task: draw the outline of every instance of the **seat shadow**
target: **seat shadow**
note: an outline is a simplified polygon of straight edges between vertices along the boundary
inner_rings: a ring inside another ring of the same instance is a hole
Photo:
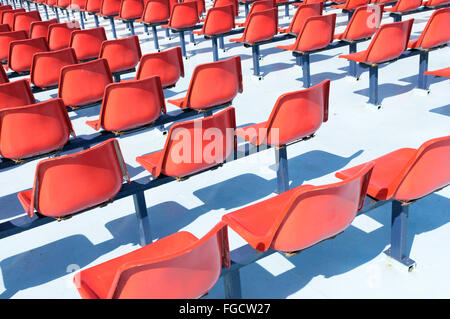
[[[442,77],[437,77],[430,75],[425,75],[428,85],[429,85],[441,82],[448,80],[448,78]],[[413,75],[415,76],[404,77],[406,78],[402,78],[398,81],[401,81],[413,84],[417,86],[418,82],[418,75]]]
[[[440,107],[432,109],[428,112],[431,112],[447,116],[450,116],[450,104],[447,104],[447,105]]]
[[[379,105],[386,98],[392,97],[398,95],[408,92],[412,90],[416,87],[416,84],[401,85],[392,83],[384,83],[378,85],[378,99]],[[358,90],[353,92],[353,93],[369,97],[369,88],[365,88],[365,89]]]

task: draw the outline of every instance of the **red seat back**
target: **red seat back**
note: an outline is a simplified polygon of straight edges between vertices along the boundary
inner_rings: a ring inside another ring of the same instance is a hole
[[[438,6],[449,3],[450,1],[448,0],[429,0],[425,2],[424,1],[423,5],[429,7],[433,7]]]
[[[19,8],[21,9],[17,9],[0,11],[0,22],[4,24],[8,24],[11,29],[12,30],[13,30],[14,14],[17,13],[23,13],[27,11],[23,8]]]
[[[71,123],[66,109],[61,99],[52,99],[44,102],[33,104],[0,109],[0,150],[2,156],[6,158],[19,159],[42,154],[62,148],[68,141],[70,134],[74,135]]]
[[[364,60],[373,63],[379,63],[388,61],[399,57],[407,48],[413,22],[413,18],[409,20],[385,24],[380,27],[375,34],[367,50],[366,51]]]
[[[322,16],[323,4],[324,3],[320,2],[319,3],[307,4],[298,6],[298,8],[287,30],[287,33],[295,34],[297,35],[302,30],[303,26],[308,18],[314,16]]]
[[[33,56],[30,75],[30,80],[33,85],[42,88],[49,88],[58,85],[59,78],[61,69],[65,66],[78,63],[73,48],[66,48],[60,50],[37,53]]]
[[[207,35],[216,35],[226,33],[232,30],[235,26],[234,20],[235,20],[234,12],[234,8],[232,4],[225,6],[221,7],[217,6],[209,9],[207,13],[206,19],[202,29],[202,34]]]
[[[8,59],[10,43],[13,41],[22,40],[27,39],[27,33],[24,31],[12,31],[10,32],[6,32],[0,33],[0,59],[1,61],[5,61]]]
[[[328,46],[333,40],[336,20],[336,14],[329,14],[329,15],[309,17],[304,24],[302,30],[300,31],[295,43],[295,47],[294,51],[305,52],[312,51],[324,48]]]
[[[22,79],[23,80],[12,81],[14,82],[5,83],[0,85],[0,110],[5,108],[9,108],[31,104],[33,104],[36,102],[30,87],[28,80]]]
[[[103,58],[107,60],[110,69],[113,73],[122,71],[134,68],[138,64],[141,57],[142,56],[139,42],[139,38],[135,35],[129,37],[113,40],[103,41],[102,44],[99,55],[99,58]]]
[[[183,107],[198,109],[204,109],[231,102],[238,92],[243,93],[241,63],[240,56],[236,56],[230,58],[210,63],[201,64],[196,66],[193,72]]]
[[[15,31],[23,30],[27,32],[27,35],[30,30],[31,23],[37,21],[41,21],[41,17],[40,16],[39,11],[30,11],[28,12],[22,12],[14,14],[13,29]]]
[[[393,11],[398,12],[405,12],[414,10],[418,8],[422,5],[422,0],[398,0],[392,8]]]
[[[56,50],[66,48],[70,46],[71,33],[76,30],[80,30],[81,29],[77,26],[77,22],[74,21],[69,23],[57,23],[49,25],[47,39],[50,50]]]
[[[0,24],[0,33],[5,32],[10,32],[11,30],[8,24]]]
[[[197,10],[198,16],[200,16],[206,11],[205,0],[182,0],[182,3],[189,2],[196,2],[197,4]]]
[[[350,40],[356,41],[357,40],[369,38],[375,33],[380,24],[382,16],[383,9],[383,5],[372,5],[370,6],[366,5],[357,8],[354,12],[343,34],[342,35],[341,39]]]
[[[26,72],[30,71],[33,58],[33,55],[36,53],[49,51],[49,49],[45,38],[37,38],[33,39],[29,39],[13,41],[10,44],[8,60],[8,67],[13,70],[19,73]]]
[[[9,82],[9,79],[4,68],[2,66],[0,69],[0,84],[7,83]]]
[[[87,0],[70,0],[70,2],[69,9],[78,11],[81,10],[86,10]]]
[[[418,40],[416,47],[424,49],[431,49],[431,48],[447,44],[450,40],[450,7],[445,7],[447,8],[442,8],[435,11],[433,13],[429,19]]]
[[[37,166],[31,198],[31,204],[28,213],[32,216],[34,209],[45,216],[58,217],[69,215],[105,202],[114,198],[121,188],[123,179],[129,180],[124,161],[117,140],[111,139],[87,150],[72,154],[40,161]]]
[[[215,0],[213,4],[213,7],[221,7],[226,6],[231,4],[233,7],[235,17],[237,17],[239,14],[239,5],[237,0]]]
[[[71,0],[57,0],[56,6],[61,8],[65,8],[69,7],[69,6],[71,2]]]
[[[342,9],[347,10],[353,10],[357,8],[358,7],[363,6],[369,4],[369,1],[371,0],[346,0],[345,3],[344,8]]]
[[[10,5],[0,5],[0,11],[12,10],[12,6]]]
[[[172,6],[172,10],[169,21],[168,25],[172,28],[176,29],[180,29],[195,26],[199,21],[199,15],[197,9],[197,2],[195,1],[189,2],[177,3]]]
[[[144,7],[144,1],[142,0],[122,0],[119,12],[119,17],[124,20],[132,20],[140,18],[142,16]]]
[[[254,13],[271,9],[274,7],[273,2],[274,1],[268,0],[260,0],[253,2],[253,3],[251,7],[244,23],[244,27],[246,27],[248,24],[250,20],[250,16]]]
[[[95,13],[100,12],[100,10],[102,6],[102,0],[87,0],[86,5],[86,9],[84,10],[91,13]]]
[[[150,77],[140,80],[131,80],[124,82],[109,84],[105,89],[100,116],[100,124],[105,130],[112,131],[120,131],[129,130],[141,126],[150,124],[160,117],[161,112],[166,113],[164,96],[161,83],[158,77]]]
[[[36,21],[31,23],[30,26],[30,33],[29,31],[30,38],[34,38],[43,37],[47,38],[49,25],[53,24],[58,23],[58,22],[57,18],[43,21]]]
[[[70,47],[74,49],[76,56],[79,61],[98,58],[99,53],[101,48],[102,42],[107,40],[105,29],[102,27],[96,27],[98,28],[93,28],[81,30],[76,30],[71,33]]]
[[[249,18],[248,23],[245,27],[244,33],[242,38],[243,42],[252,44],[263,41],[272,39],[278,32],[278,17],[277,8],[272,8],[270,9],[256,12],[252,13]]]
[[[141,58],[138,69],[136,73],[136,79],[138,80],[150,77],[156,76],[160,77],[161,83],[163,87],[167,87],[175,85],[179,78],[184,76],[184,67],[182,58],[181,47],[176,47],[168,50],[155,53],[150,53],[143,56]]]
[[[121,4],[121,0],[102,0],[102,3],[100,11],[100,15],[107,16],[115,16],[119,14]]]
[[[152,23],[164,22],[169,20],[170,16],[170,7],[169,0],[148,0],[145,5],[144,11],[142,17],[144,22],[151,24]]]
[[[58,97],[63,99],[65,105],[67,106],[76,107],[86,105],[102,100],[105,87],[109,84],[113,82],[111,73],[106,60],[104,59],[98,59],[88,62],[66,66],[61,69],[58,88]]]

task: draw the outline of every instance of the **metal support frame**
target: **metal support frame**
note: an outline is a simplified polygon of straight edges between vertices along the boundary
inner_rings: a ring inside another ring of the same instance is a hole
[[[190,37],[190,42],[194,44],[194,47],[196,45],[194,35],[192,32],[189,33]]]
[[[244,4],[245,12],[245,17],[247,17],[249,12],[250,3],[249,2],[245,2]]]
[[[306,54],[303,54],[301,59],[302,65],[302,72],[303,72],[302,76],[303,86],[304,88],[308,88],[311,86],[310,71],[310,57],[309,53],[304,53]]]
[[[369,66],[369,103],[379,107],[380,105],[378,99],[378,66],[379,65],[376,64]]]
[[[97,15],[95,14],[93,14],[94,20],[94,24],[95,22],[96,27],[99,27],[99,20]]]
[[[156,25],[152,25],[151,27],[153,36],[154,45],[156,50],[159,52],[160,50],[158,38],[157,32]]]
[[[217,37],[211,37],[212,44],[213,60],[215,62],[219,60],[218,51],[218,41]]]
[[[225,272],[222,276],[224,284],[225,298],[228,299],[241,299],[242,297],[242,293],[240,275],[240,268],[233,269],[235,270]]]
[[[357,69],[357,62],[355,61],[349,60],[349,75],[353,77],[358,78]],[[349,54],[356,53],[357,51],[357,42],[353,42],[349,43]]]
[[[54,9],[56,18],[58,22],[60,22],[59,15],[57,8],[52,8]]]
[[[186,49],[185,39],[184,35],[184,31],[179,31],[180,43],[181,48],[182,52],[182,56],[186,58],[187,58]]]
[[[259,46],[258,44],[255,44],[253,45],[252,46],[253,67],[253,74],[261,79],[260,74],[260,64],[259,66],[260,52]]]
[[[144,193],[141,191],[133,195],[133,199],[136,212],[137,221],[138,225],[139,241],[140,245],[143,246],[150,244],[152,240],[151,228],[146,203]]]
[[[129,21],[128,22],[128,23],[130,31],[131,36],[134,35],[135,35],[134,22],[135,21],[131,20]]]
[[[43,8],[46,16],[46,19],[49,20],[49,16],[47,6],[43,4]]]
[[[80,20],[81,28],[81,29],[85,29],[84,18],[83,20],[83,15],[82,11],[79,11]]]
[[[289,180],[288,167],[287,150],[287,146],[281,146],[279,147],[275,147],[275,155],[277,175],[277,188],[275,193],[280,194],[288,190],[289,190]]]
[[[112,16],[107,18],[110,20],[110,24],[112,29],[113,36],[116,40],[117,39],[117,35],[115,26],[114,21],[114,17]]]
[[[220,36],[219,39],[219,46],[221,50],[223,50],[224,53],[225,51],[225,49],[224,36]]]
[[[422,50],[420,53],[419,58],[419,66],[418,83],[418,87],[419,89],[428,90],[428,86],[427,79],[426,75],[424,74],[428,69],[428,65],[429,51]]]
[[[71,20],[69,10],[66,9],[65,12],[66,10],[66,16],[69,23]],[[64,11],[61,7],[62,14]]]
[[[285,6],[285,17],[289,17],[289,3],[287,3],[283,6]]]

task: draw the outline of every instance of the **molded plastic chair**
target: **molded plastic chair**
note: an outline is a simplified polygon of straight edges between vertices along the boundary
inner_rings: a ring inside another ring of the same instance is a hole
[[[179,79],[184,76],[184,66],[182,58],[181,47],[176,47],[160,52],[147,54],[142,56],[136,74],[136,79],[138,80],[159,75],[163,88],[165,88],[174,86]]]
[[[386,62],[394,59],[400,56],[407,48],[409,38],[413,22],[413,18],[409,20],[385,24],[379,28],[373,37],[369,46],[366,50],[346,55],[342,55],[338,57],[372,65]]]
[[[58,97],[63,99],[65,105],[73,108],[83,106],[101,101],[103,97],[104,90],[107,85],[113,82],[111,73],[107,62],[104,58],[91,61],[88,62],[62,67],[60,74],[58,89]]]
[[[267,40],[271,39],[277,34],[278,30],[278,14],[276,8],[272,8],[267,10],[255,12],[249,15],[249,19],[248,23],[245,27],[244,32],[241,38],[236,38],[228,40],[231,42],[239,42],[249,44],[253,44]]]
[[[117,139],[111,139],[87,150],[72,154],[43,160],[37,164],[33,189],[20,192],[18,197],[25,211],[29,216],[33,216],[35,210],[42,215],[58,218],[73,214],[112,200],[121,189],[123,180],[130,181]]]
[[[81,10],[89,13],[92,14],[99,13],[102,6],[102,0],[87,0],[86,3],[84,11],[83,9]]]
[[[0,15],[1,23],[6,24],[8,24],[11,29],[12,30],[13,30],[14,14],[17,13],[23,13],[27,11],[23,8],[19,8],[21,9],[16,9],[10,10],[0,11]]]
[[[205,21],[201,30],[197,30],[192,32],[192,33],[200,35],[211,36],[223,34],[231,31],[235,26],[234,22],[235,18],[234,13],[234,8],[231,4],[226,6],[220,7],[214,7],[209,9],[207,13]]]
[[[288,28],[280,29],[279,30],[280,33],[286,33],[298,35],[301,30],[302,30],[303,26],[308,18],[314,16],[321,16],[323,9],[323,4],[322,2],[316,3],[303,5],[299,6],[295,13],[293,18]]]
[[[103,42],[100,49],[99,58],[103,58],[107,60],[110,69],[112,73],[119,72],[135,68],[139,61],[142,55],[138,37],[135,35],[129,37],[113,40],[108,40]]]
[[[117,16],[119,13],[121,4],[121,0],[102,0],[102,4],[100,10],[101,11],[95,15],[109,17]]]
[[[162,25],[163,28],[171,28],[176,30],[188,28],[195,26],[196,24],[200,22],[198,13],[197,8],[197,1],[192,1],[190,2],[177,3],[172,6],[172,10],[169,21],[167,25]]]
[[[44,102],[34,104],[5,108],[0,109],[0,152],[3,157],[17,160],[57,150],[63,147],[67,142],[70,135],[75,136],[67,111],[61,99],[52,99]]]
[[[199,298],[206,294],[215,284],[219,278],[222,267],[230,268],[230,258],[226,223],[220,222],[200,239],[185,231],[175,233],[132,252],[84,270],[74,276],[74,281],[82,298],[87,299],[112,299],[120,298],[127,299],[162,298],[166,299],[173,298]]]
[[[254,248],[259,251],[265,251],[271,248],[278,251],[287,252],[296,252],[312,246],[322,241],[333,237],[342,232],[351,224],[357,213],[363,206],[368,184],[374,164],[368,163],[358,169],[347,180],[331,184],[319,186],[307,185],[300,186],[258,203],[238,210],[223,216],[221,220],[225,222]]]
[[[236,134],[255,145],[265,144],[278,147],[297,141],[310,136],[316,132],[320,127],[322,123],[328,121],[329,92],[330,80],[325,80],[319,84],[310,88],[281,95],[277,100],[268,120],[268,121],[239,128],[236,130]],[[271,133],[274,128],[276,133]]]
[[[57,18],[43,21],[36,21],[31,23],[30,26],[30,38],[34,38],[43,37],[47,38],[49,25],[53,24],[58,23],[58,22]]]
[[[10,32],[6,32],[0,33],[0,61],[2,61],[2,63],[6,63],[7,59],[8,59],[10,43],[13,41],[22,40],[27,39],[27,33],[24,31],[12,31]]]
[[[12,10],[12,6],[8,4],[9,5],[0,5],[0,11],[3,11]]]
[[[250,16],[254,13],[262,11],[265,11],[274,8],[274,6],[273,1],[269,0],[261,0],[253,2],[253,3],[248,14],[244,23],[236,23],[236,25],[242,27],[246,27],[248,24],[250,20]]]
[[[76,30],[71,33],[71,37],[69,46],[74,49],[77,59],[80,61],[99,58],[98,57],[102,44],[102,42],[107,40],[105,29],[101,27],[82,30]]]
[[[10,32],[11,30],[8,24],[0,24],[0,33],[5,32]]]
[[[145,5],[142,16],[142,18],[137,20],[139,22],[143,22],[147,24],[158,24],[163,23],[168,21],[170,17],[171,8],[170,7],[169,0],[148,0]]]
[[[450,167],[448,164],[450,160],[450,135],[429,140],[421,145],[418,149],[408,148],[404,148],[397,150],[373,160],[375,163],[372,176],[368,188],[368,195],[378,200],[388,200],[392,198],[399,201],[414,201],[446,186],[450,183]],[[336,177],[345,180],[362,166],[360,165],[355,167],[336,173]]]
[[[25,105],[34,104],[36,101],[30,87],[29,83],[27,79],[22,79],[0,85],[0,110],[7,108],[11,108]]]
[[[73,21],[70,23],[61,23],[51,24],[48,29],[48,34],[47,39],[50,50],[57,50],[70,47],[71,33],[76,30],[82,30],[77,26],[79,22]]]
[[[8,61],[8,68],[18,73],[30,72],[33,56],[36,53],[49,51],[49,49],[45,38],[36,38],[34,39],[29,39],[13,41],[10,43]]]
[[[333,35],[335,39],[344,40],[350,42],[370,38],[375,33],[381,22],[383,9],[383,5],[367,5],[356,8],[346,28],[343,33]],[[368,23],[369,19],[372,19],[371,23]],[[380,12],[377,16],[373,14]]]
[[[309,17],[305,22],[302,29],[300,30],[298,35],[294,44],[281,46],[277,46],[277,48],[285,50],[300,52],[304,53],[324,48],[328,46],[333,40],[336,18],[336,14],[331,14],[329,15]]]
[[[331,7],[344,10],[350,11],[354,10],[358,7],[366,5],[368,5],[370,0],[347,0],[343,3],[334,5],[331,5]]]
[[[441,69],[432,71],[427,71],[423,74],[429,75],[432,75],[442,77],[449,77],[450,79],[450,67],[449,67]]]
[[[242,80],[241,61],[240,56],[237,56],[215,62],[198,65],[194,69],[186,96],[182,98],[174,100],[168,100],[168,102],[182,108],[188,108],[201,110],[231,102],[238,92],[242,93],[243,89]]]
[[[434,7],[444,5],[450,3],[450,1],[448,0],[430,0],[422,2],[422,5],[425,7]]]
[[[445,45],[450,41],[450,7],[446,7],[437,10],[433,12],[421,34],[418,39],[409,41],[408,48],[416,49],[427,50],[440,46]]]
[[[116,19],[120,19],[126,21],[134,20],[140,18],[142,16],[144,8],[144,1],[142,0],[122,0],[121,3],[119,13]]]
[[[75,64],[77,63],[75,52],[72,48],[66,48],[61,50],[38,53],[36,53],[33,57],[30,74],[30,82],[35,86],[43,89],[57,86],[59,79],[61,69],[65,66]]]
[[[422,0],[398,0],[393,7],[389,8],[388,8],[383,9],[388,12],[395,12],[402,13],[415,10],[421,6],[422,4]]]
[[[117,83],[113,83],[106,86],[99,120],[85,122],[90,126],[96,130],[103,129],[109,131],[118,132],[133,129],[142,126],[151,124],[158,119],[161,113],[166,113],[163,89],[159,78],[156,76],[138,80],[133,80]]]
[[[7,83],[9,82],[9,79],[4,68],[2,67],[0,67],[0,84]]]
[[[136,161],[148,171],[156,178],[162,174],[168,176],[179,178],[185,177],[208,169],[221,164],[236,150],[236,138],[234,133],[236,128],[235,119],[235,109],[231,107],[208,117],[189,121],[176,123],[171,126],[163,150],[137,157]]]
[[[200,17],[206,10],[205,0],[182,0],[181,3],[192,2],[196,2],[197,4],[197,8],[198,16]]]
[[[39,11],[31,11],[27,12],[22,12],[14,14],[13,27],[12,29],[15,31],[23,30],[27,32],[27,36],[30,29],[31,23],[37,21],[41,21],[41,17],[40,16]]]
[[[235,17],[237,17],[239,14],[239,4],[237,0],[214,0],[213,7],[221,7],[229,5],[233,5],[233,8]]]

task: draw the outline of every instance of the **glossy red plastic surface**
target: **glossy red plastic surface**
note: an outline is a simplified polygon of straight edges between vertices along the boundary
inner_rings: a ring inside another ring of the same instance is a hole
[[[71,33],[71,37],[70,41],[69,46],[74,49],[76,56],[79,61],[93,59],[98,58],[101,47],[103,41],[107,40],[105,29],[102,27],[98,27],[81,30],[76,30]]]
[[[27,79],[22,79],[0,85],[0,110],[8,108],[26,105],[33,104],[36,102]]]
[[[12,31],[10,32],[6,32],[0,33],[0,59],[1,61],[5,61],[8,59],[10,43],[13,41],[22,40],[27,39],[27,33],[24,31]]]
[[[272,39],[278,32],[278,13],[277,8],[273,8],[269,9],[252,13],[248,19],[248,23],[245,27],[244,32],[241,38],[235,38],[228,41],[232,42],[240,42],[245,43],[252,44]]]
[[[139,42],[139,38],[135,35],[129,37],[113,40],[108,40],[103,42],[100,49],[99,58],[103,58],[107,60],[110,69],[113,73],[131,69],[136,67],[142,55],[141,52],[141,48]]]
[[[168,21],[170,17],[170,5],[169,0],[148,0],[145,5],[143,14],[142,16],[142,21],[150,24],[164,22]]]
[[[343,33],[333,35],[335,39],[350,41],[355,41],[370,38],[375,33],[381,22],[383,9],[383,5],[366,5],[357,8],[354,12],[346,28]]]
[[[427,50],[436,47],[440,46],[445,45],[450,41],[450,7],[446,7],[434,11],[428,21],[419,38],[415,40],[409,41],[408,48]]]
[[[20,9],[16,9],[0,11],[0,17],[1,23],[6,24],[8,24],[11,29],[12,30],[13,30],[14,14],[17,13],[25,12],[27,11],[23,8],[18,8]]]
[[[429,71],[425,72],[425,74],[430,75],[438,76],[443,77],[449,77],[450,79],[450,67],[446,67],[448,68],[438,69],[440,70]]]
[[[53,24],[58,23],[57,18],[43,21],[36,21],[31,23],[30,26],[30,38],[34,38],[43,37],[47,38],[49,25]]]
[[[121,0],[102,0],[102,4],[100,10],[100,11],[97,15],[110,17],[108,16],[115,16],[119,14],[121,4]]]
[[[273,1],[269,0],[261,0],[253,2],[253,3],[251,7],[244,23],[236,23],[237,26],[246,27],[248,24],[250,20],[250,16],[254,13],[261,11],[265,11],[274,8]]]
[[[33,58],[33,55],[40,52],[47,52],[49,49],[46,42],[45,38],[41,37],[42,38],[29,39],[13,41],[10,43],[8,59],[8,68],[19,73],[27,72],[30,71]]]
[[[179,29],[188,28],[196,25],[200,21],[199,16],[197,9],[197,3],[195,0],[190,2],[186,2],[173,4],[171,13],[168,25],[162,27],[169,27],[175,29]]]
[[[41,17],[40,16],[39,11],[31,11],[27,12],[23,12],[14,14],[13,26],[12,30],[17,31],[23,30],[27,32],[27,36],[30,29],[31,23],[37,21],[41,21]]]
[[[142,16],[144,7],[144,1],[142,0],[122,0],[119,12],[118,19],[129,20],[134,20],[139,18]]]
[[[298,8],[295,13],[293,18],[288,28],[280,29],[279,32],[282,33],[298,34],[302,29],[307,19],[308,18],[314,16],[321,16],[323,8],[323,3],[315,3],[311,4],[303,5],[298,6]]]
[[[70,23],[57,23],[49,25],[47,39],[50,50],[57,50],[69,47],[70,43],[71,35],[72,31],[80,30],[77,23],[72,22]]]
[[[398,0],[393,7],[389,8],[385,8],[385,11],[390,12],[398,12],[402,13],[405,12],[412,11],[418,8],[422,5],[422,0]]]
[[[355,9],[358,7],[363,6],[369,4],[369,0],[346,0],[345,2],[341,4],[333,5],[331,7],[350,11]]]
[[[226,6],[220,7],[216,6],[208,10],[207,14],[206,19],[201,30],[192,31],[194,34],[205,35],[209,36],[223,34],[231,31],[235,26],[234,19],[235,21],[234,12],[234,8],[231,4]]]

